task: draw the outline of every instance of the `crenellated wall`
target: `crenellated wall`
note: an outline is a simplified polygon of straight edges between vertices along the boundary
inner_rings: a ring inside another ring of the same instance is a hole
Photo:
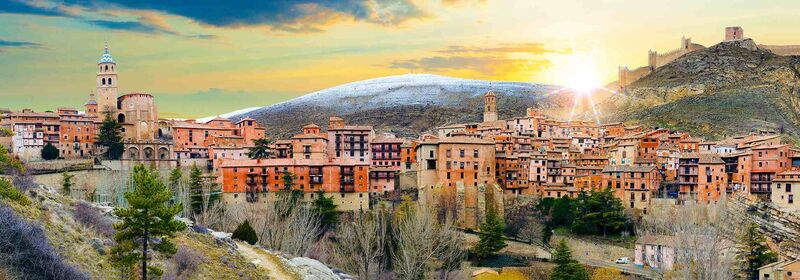
[[[706,49],[705,47],[691,42],[691,38],[682,37],[680,48],[669,51],[665,53],[659,53],[656,51],[648,50],[648,65],[631,70],[626,66],[619,67],[618,74],[618,84],[620,87],[624,87],[645,76],[661,66],[665,65],[686,54],[698,50]]]

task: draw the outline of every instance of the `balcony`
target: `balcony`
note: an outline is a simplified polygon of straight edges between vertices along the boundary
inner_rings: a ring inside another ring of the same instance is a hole
[[[340,192],[347,193],[351,193],[355,192],[355,186],[351,185],[340,186]]]
[[[771,186],[768,185],[764,186],[756,185],[752,185],[750,189],[750,192],[753,193],[770,193],[771,191]]]
[[[353,185],[355,181],[353,177],[351,176],[344,176],[340,179],[340,183],[343,185]]]
[[[323,179],[322,175],[311,175],[309,176],[310,180],[310,183],[313,184],[321,184],[323,183]]]

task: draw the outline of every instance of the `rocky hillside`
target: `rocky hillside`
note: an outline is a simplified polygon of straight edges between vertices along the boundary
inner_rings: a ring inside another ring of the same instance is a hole
[[[510,82],[496,82],[460,79],[426,74],[411,74],[379,78],[346,84],[319,91],[288,101],[241,114],[233,118],[253,117],[268,127],[268,132],[274,137],[285,138],[299,132],[302,126],[311,122],[326,128],[328,118],[333,115],[341,116],[350,123],[373,125],[378,132],[391,132],[405,136],[416,136],[433,128],[446,124],[478,121],[482,118],[483,96],[490,89],[498,94],[498,106],[501,118],[523,116],[527,107],[549,108],[560,107],[561,103],[569,104],[569,100],[550,94],[556,87],[537,84]]]
[[[607,112],[612,112],[607,119],[611,121],[640,121],[646,125],[686,130],[698,135],[713,139],[728,135],[746,133],[761,130],[770,130],[784,132],[795,138],[800,137],[800,90],[800,56],[779,56],[767,50],[758,48],[751,39],[738,41],[724,42],[706,49],[687,54],[660,68],[624,89],[617,95],[604,102]]]

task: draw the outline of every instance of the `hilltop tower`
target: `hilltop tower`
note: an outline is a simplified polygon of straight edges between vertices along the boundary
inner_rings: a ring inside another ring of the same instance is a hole
[[[117,109],[117,89],[118,79],[116,70],[116,64],[109,53],[108,44],[105,44],[104,52],[98,64],[97,81],[96,80],[97,88],[96,92],[97,94],[97,108],[100,113],[114,113]]]
[[[734,26],[730,27],[726,27],[725,30],[725,41],[727,41],[740,40],[744,38],[743,31],[743,29],[739,26]]]
[[[490,90],[485,96],[484,101],[484,109],[483,122],[490,122],[497,121],[498,117],[496,103],[496,96],[493,91]]]

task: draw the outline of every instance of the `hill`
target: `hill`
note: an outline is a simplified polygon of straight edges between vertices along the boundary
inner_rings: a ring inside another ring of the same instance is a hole
[[[487,91],[492,90],[498,95],[498,106],[501,119],[524,115],[527,107],[552,108],[569,101],[551,93],[556,87],[538,84],[515,82],[498,82],[462,79],[426,74],[409,74],[372,79],[350,83],[318,91],[281,103],[275,104],[234,116],[233,120],[248,117],[254,118],[266,126],[271,136],[285,138],[299,132],[303,125],[313,122],[326,128],[328,118],[333,115],[341,116],[350,123],[357,124],[373,125],[378,132],[391,132],[404,136],[415,136],[439,126],[447,124],[478,121],[482,118],[483,96]]]
[[[645,125],[665,127],[687,131],[711,139],[717,139],[725,136],[765,130],[783,132],[794,138],[800,137],[800,103],[798,86],[800,81],[800,57],[777,55],[766,49],[761,49],[750,39],[723,42],[712,47],[687,54],[643,77],[603,103],[607,112],[614,112],[606,118],[610,121],[638,121]]]

